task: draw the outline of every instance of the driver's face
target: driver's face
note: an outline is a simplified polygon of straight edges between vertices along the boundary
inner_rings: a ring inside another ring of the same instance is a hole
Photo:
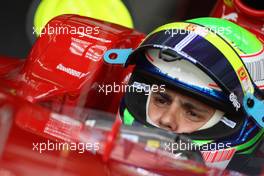
[[[153,122],[161,128],[169,130],[178,133],[189,133],[193,132],[197,130],[201,127],[212,117],[215,112],[215,109],[203,103],[192,98],[170,90],[166,88],[165,92],[156,92],[151,93],[148,112],[149,117],[151,120]]]

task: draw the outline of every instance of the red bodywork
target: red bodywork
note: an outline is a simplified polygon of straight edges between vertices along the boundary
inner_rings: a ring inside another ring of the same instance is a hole
[[[236,23],[241,26],[247,29],[253,33],[264,43],[264,10],[260,10],[254,9],[246,4],[241,0],[218,0],[214,8],[211,13],[211,16],[220,18],[224,18]]]
[[[127,141],[123,139],[119,143],[127,147],[114,144],[112,149],[109,151],[110,157],[108,160],[104,160],[106,152],[106,147],[109,143],[108,136],[114,132],[117,139],[120,133],[117,130],[109,131],[110,132],[89,128],[85,128],[80,121],[72,119],[65,120],[67,116],[61,116],[61,119],[54,118],[54,113],[38,105],[32,104],[0,89],[0,155],[0,175],[44,175],[61,175],[65,176],[82,175],[94,175],[98,176],[113,175],[144,175],[142,170],[140,173],[138,168],[148,170],[150,172],[169,176],[176,175],[205,175],[209,173],[219,173],[220,171],[216,169],[210,169],[190,161],[181,161],[170,158],[166,155],[162,155],[154,152],[144,150],[144,146]],[[95,154],[88,151],[81,153],[77,151],[65,150],[45,150],[40,153],[39,149],[34,149],[34,144],[39,143],[58,142],[90,142],[88,141],[83,141],[81,137],[83,135],[89,139],[97,136],[101,136],[98,140],[101,149]],[[159,163],[155,162],[159,157]],[[231,174],[226,172],[227,175]]]
[[[92,129],[86,129],[81,121],[69,117],[79,116],[77,108],[82,107],[101,110],[116,114],[123,92],[105,94],[99,91],[99,86],[111,84],[125,85],[133,68],[125,68],[121,65],[111,65],[104,62],[103,55],[108,49],[127,48],[135,49],[146,36],[134,30],[117,25],[89,18],[73,15],[63,15],[51,20],[46,27],[54,27],[79,28],[83,27],[92,28],[99,27],[99,33],[90,33],[83,36],[71,33],[61,35],[57,33],[43,34],[36,42],[26,60],[15,60],[5,57],[0,57],[0,150],[0,175],[63,175],[67,176],[78,175],[134,175],[145,175],[147,170],[162,175],[207,175],[224,174],[223,171],[206,167],[190,161],[182,161],[173,159],[153,151],[146,151],[145,146],[127,141],[119,138],[119,123],[115,123],[112,131],[103,131]],[[32,149],[32,143],[52,141],[73,142],[87,142],[80,139],[81,134],[86,137],[101,136],[100,141],[102,148],[96,155],[90,152],[80,153],[67,150],[59,151],[49,151],[41,154]],[[119,145],[115,144],[115,139],[119,141]],[[225,171],[226,175],[231,174]]]
[[[103,59],[103,55],[107,50],[115,48],[136,48],[146,35],[121,26],[83,17],[71,15],[65,15],[53,19],[46,27],[46,32],[50,29],[57,29],[53,31],[47,32],[38,39],[32,49],[22,68],[23,61],[17,61],[5,63],[6,58],[1,59],[0,63],[3,63],[3,68],[0,73],[0,76],[5,78],[5,84],[10,86],[15,94],[33,103],[40,103],[51,107],[53,110],[66,113],[67,110],[63,109],[63,106],[58,106],[59,104],[86,107],[99,109],[110,112],[116,113],[122,93],[110,93],[107,95],[103,92],[99,90],[99,86],[111,84],[124,85],[128,79],[128,77],[133,68],[125,68],[121,65],[113,65],[105,63]],[[89,29],[95,29],[99,32],[89,31],[84,34],[75,32],[72,30]],[[10,71],[16,69],[16,74],[8,75]],[[89,101],[83,98],[89,96]]]

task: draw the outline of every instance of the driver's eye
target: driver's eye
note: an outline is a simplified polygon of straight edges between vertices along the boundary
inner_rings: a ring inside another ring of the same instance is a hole
[[[198,114],[192,111],[189,110],[185,113],[188,115],[196,117],[198,116]]]
[[[155,96],[154,99],[155,106],[156,105],[160,107],[163,107],[169,105],[170,103],[170,101],[165,98],[161,96]]]
[[[186,112],[186,118],[190,120],[191,121],[196,122],[200,122],[204,120],[204,116],[197,113],[191,110],[186,110],[185,114]]]

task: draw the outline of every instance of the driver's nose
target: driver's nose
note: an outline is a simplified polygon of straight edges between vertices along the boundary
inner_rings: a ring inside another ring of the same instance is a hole
[[[180,114],[181,110],[180,106],[176,103],[172,103],[168,108],[162,115],[159,120],[159,125],[162,127],[171,131],[177,132],[180,120]]]

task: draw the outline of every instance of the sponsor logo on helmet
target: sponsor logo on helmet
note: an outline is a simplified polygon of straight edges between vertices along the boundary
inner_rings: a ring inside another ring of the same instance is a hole
[[[239,78],[242,80],[243,80],[247,79],[247,75],[244,67],[241,67],[238,71]]]
[[[229,96],[229,100],[231,101],[233,105],[236,109],[237,112],[240,108],[241,106],[241,105],[238,100],[237,96],[233,93],[232,92]]]
[[[246,71],[245,67],[240,67],[237,72],[238,75],[240,80],[241,80],[241,86],[243,87],[244,91],[250,91],[250,90],[252,86],[252,84],[250,80]]]

